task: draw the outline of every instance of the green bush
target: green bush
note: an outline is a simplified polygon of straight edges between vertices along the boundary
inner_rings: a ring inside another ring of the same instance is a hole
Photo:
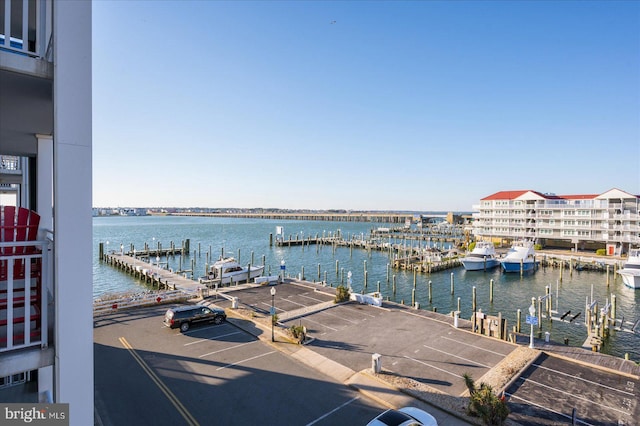
[[[606,249],[602,248],[601,249],[597,249],[596,251],[596,255],[601,256],[605,256],[606,254]]]
[[[468,415],[479,417],[485,425],[503,425],[509,413],[509,410],[505,400],[495,395],[490,385],[484,383],[480,383],[480,387],[476,387],[474,380],[470,375],[465,373],[463,377],[470,394],[469,404],[467,408]]]
[[[344,302],[349,300],[350,296],[350,294],[348,288],[342,285],[340,285],[336,288],[336,292],[335,303],[339,303]]]
[[[534,250],[538,251],[541,250],[543,249],[541,248],[543,248],[541,244],[534,244]]]
[[[474,242],[471,242],[468,247],[468,251],[473,251],[474,247],[475,249],[476,244],[475,240]]]
[[[277,325],[278,321],[278,315],[276,314],[275,314],[271,315],[272,326],[273,325]]]

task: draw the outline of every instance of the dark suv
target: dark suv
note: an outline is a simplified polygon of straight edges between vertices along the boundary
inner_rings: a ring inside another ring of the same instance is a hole
[[[179,327],[182,332],[186,332],[192,324],[203,322],[212,322],[216,324],[220,324],[226,320],[226,314],[224,310],[220,309],[211,308],[199,305],[192,306],[182,306],[168,309],[165,314],[164,320],[164,324],[170,328],[177,328]]]

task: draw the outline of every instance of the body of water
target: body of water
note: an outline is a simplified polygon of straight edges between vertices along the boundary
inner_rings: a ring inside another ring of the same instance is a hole
[[[363,290],[365,267],[367,271],[368,292],[377,290],[379,281],[382,294],[394,301],[410,303],[414,279],[413,272],[389,269],[389,253],[323,245],[321,246],[269,247],[269,234],[275,235],[277,226],[284,226],[284,235],[302,238],[341,233],[343,237],[367,235],[374,228],[385,224],[312,221],[280,221],[255,219],[157,216],[136,217],[98,217],[93,219],[94,261],[94,298],[106,293],[147,290],[144,285],[129,275],[100,262],[98,256],[99,243],[104,243],[106,251],[119,251],[122,244],[127,251],[132,243],[138,249],[142,249],[145,243],[156,248],[158,240],[165,249],[172,242],[179,248],[183,240],[190,239],[190,253],[182,259],[182,269],[189,269],[195,260],[195,277],[204,275],[205,264],[223,255],[237,257],[242,265],[252,262],[261,265],[264,257],[266,273],[279,274],[281,261],[285,261],[287,275],[298,276],[303,270],[306,280],[317,281],[320,267],[320,278],[335,286],[346,280],[347,272],[352,272],[352,287],[357,293]],[[640,290],[626,288],[619,277],[610,276],[610,286],[606,285],[606,274],[600,272],[564,270],[562,283],[559,269],[546,268],[522,277],[518,274],[503,274],[498,267],[491,271],[466,271],[461,266],[450,270],[429,274],[417,274],[416,299],[421,308],[446,313],[456,310],[460,299],[461,317],[469,319],[472,311],[472,288],[476,287],[477,307],[489,315],[496,315],[500,312],[507,320],[509,329],[516,324],[516,313],[519,308],[522,312],[522,332],[526,333],[530,327],[524,323],[532,297],[543,296],[548,285],[553,296],[553,306],[560,314],[571,310],[571,316],[583,312],[573,323],[543,321],[542,332],[550,331],[552,340],[562,342],[567,337],[571,346],[580,346],[587,336],[584,320],[585,302],[587,297],[595,299],[602,308],[613,293],[617,299],[617,316],[631,322],[640,319]],[[640,361],[640,335],[614,331],[602,351],[619,357],[628,352],[632,360]],[[175,269],[179,267],[179,255],[169,259],[169,266]],[[392,279],[387,280],[387,270],[396,277],[396,294],[392,290]],[[490,302],[489,282],[494,279],[494,300]],[[432,281],[432,302],[428,300],[428,281]],[[455,291],[451,296],[451,279],[453,275]]]

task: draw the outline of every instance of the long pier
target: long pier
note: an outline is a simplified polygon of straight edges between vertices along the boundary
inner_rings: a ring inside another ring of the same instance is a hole
[[[413,222],[414,214],[404,213],[362,212],[340,213],[324,212],[310,213],[296,212],[233,212],[229,213],[221,212],[212,213],[188,212],[177,212],[170,214],[174,216],[191,216],[214,217],[248,218],[261,219],[286,220],[304,220],[323,221],[346,222],[365,222],[384,223],[403,224],[408,220]]]
[[[126,272],[143,281],[159,289],[177,290],[181,290],[187,293],[196,293],[207,287],[178,273],[165,269],[158,264],[154,264],[126,254],[118,253],[103,254],[102,260],[108,264]]]

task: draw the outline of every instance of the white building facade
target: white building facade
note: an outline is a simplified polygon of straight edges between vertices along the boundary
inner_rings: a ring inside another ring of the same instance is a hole
[[[0,3],[0,180],[0,211],[2,215],[0,238],[0,392],[7,397],[3,402],[40,402],[69,403],[69,418],[72,425],[94,424],[92,278],[91,157],[92,135],[91,68],[91,1],[9,0]],[[20,223],[19,215],[12,216],[14,210],[35,212],[40,219],[36,238],[26,240],[12,226]],[[23,383],[23,392],[10,392]]]
[[[602,194],[564,195],[546,194],[531,190],[511,191],[501,191],[481,199],[479,205],[473,206],[474,210],[472,232],[477,239],[510,241],[522,239],[531,240],[545,247],[571,248],[577,250],[605,248],[608,255],[617,255],[628,252],[629,247],[640,247],[640,197],[618,189],[612,189]]]

